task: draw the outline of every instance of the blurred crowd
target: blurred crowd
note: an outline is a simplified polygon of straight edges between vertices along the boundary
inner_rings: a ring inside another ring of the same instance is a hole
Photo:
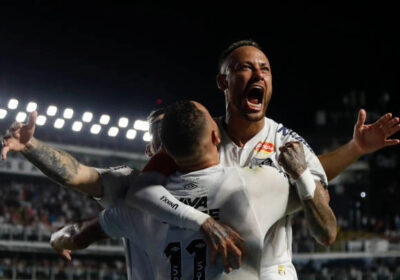
[[[47,241],[52,231],[56,230],[68,222],[79,220],[97,215],[100,209],[99,205],[83,194],[69,190],[47,180],[42,178],[30,178],[27,180],[22,177],[3,176],[0,185],[0,238],[5,239]]]
[[[16,279],[55,280],[126,280],[126,269],[124,259],[116,260],[106,260],[74,259],[69,263],[68,263],[60,258],[39,257],[35,257],[35,259],[18,256],[19,257],[8,258],[10,257],[0,258],[0,279],[7,279],[12,280]]]

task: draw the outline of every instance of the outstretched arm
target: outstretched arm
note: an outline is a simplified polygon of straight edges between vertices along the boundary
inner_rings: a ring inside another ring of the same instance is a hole
[[[324,154],[318,156],[329,180],[334,178],[347,167],[359,159],[362,155],[374,152],[385,147],[400,144],[400,139],[387,139],[400,130],[399,117],[392,117],[391,113],[386,114],[373,124],[365,124],[366,117],[366,113],[364,109],[360,109],[357,122],[354,127],[353,139],[346,144],[331,152]]]
[[[15,123],[10,127],[3,138],[2,159],[5,160],[9,151],[21,152],[28,160],[50,178],[61,185],[72,188],[96,197],[102,196],[102,188],[99,173],[93,168],[81,164],[73,157],[69,154],[48,145],[34,138],[35,124],[37,116],[37,112],[33,111],[30,116],[27,124]]]
[[[315,181],[308,168],[305,159],[303,147],[300,142],[289,142],[284,146],[279,148],[281,152],[279,158],[279,162],[284,168],[287,173],[295,180],[298,193],[305,213],[305,217],[312,235],[320,244],[328,246],[335,241],[337,232],[337,227],[335,215],[329,205],[329,198],[326,191],[320,182]]]
[[[62,255],[69,260],[71,260],[70,254],[72,250],[79,250],[87,248],[89,245],[102,239],[109,238],[102,229],[98,217],[94,217],[88,219],[70,224],[63,227],[56,232],[51,235],[50,243],[54,250]]]

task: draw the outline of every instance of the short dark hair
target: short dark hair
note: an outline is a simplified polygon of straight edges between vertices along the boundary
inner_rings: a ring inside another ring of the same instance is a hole
[[[165,113],[165,108],[162,108],[151,111],[147,118],[147,120],[149,124],[149,131],[151,135],[152,133],[153,140],[152,140],[155,147],[160,147],[161,145],[160,135],[161,131],[161,125],[157,125],[163,120],[157,120],[157,118],[161,115]]]
[[[221,68],[223,63],[228,56],[235,50],[240,47],[247,46],[251,46],[256,48],[260,50],[261,51],[263,51],[260,45],[256,42],[250,39],[248,40],[241,40],[233,43],[228,46],[220,55],[218,61],[218,70],[221,71]]]
[[[159,108],[161,109],[156,109],[150,112],[150,113],[147,118],[147,120],[150,124],[154,123],[154,122],[157,118],[159,116],[165,113],[165,108]]]
[[[178,101],[167,108],[162,122],[161,135],[161,141],[171,156],[179,158],[187,158],[193,156],[198,152],[201,135],[205,128],[206,120],[204,113],[197,108],[192,102],[185,100],[181,101]]]

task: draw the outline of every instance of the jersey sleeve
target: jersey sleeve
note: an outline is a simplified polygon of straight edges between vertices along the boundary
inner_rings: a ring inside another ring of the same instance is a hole
[[[164,186],[166,184],[166,180],[165,176],[157,172],[144,172],[139,175],[133,186],[129,190],[124,203],[130,207],[138,209],[151,215],[161,221],[183,228],[195,230],[198,230],[200,227],[208,217],[210,216],[195,209],[194,208],[183,203],[173,196]]]
[[[121,166],[104,169],[95,168],[99,174],[101,179],[103,190],[103,197],[92,197],[104,208],[108,208],[112,206],[120,199],[124,197],[130,185],[138,175],[139,171],[130,168],[126,166]]]
[[[293,141],[298,141],[302,143],[304,151],[307,164],[315,180],[320,182],[326,187],[328,186],[328,182],[327,177],[323,168],[318,158],[311,147],[305,139],[292,130],[285,127],[279,123],[277,131],[277,139],[279,144],[278,147],[285,145],[285,143]]]
[[[136,216],[133,210],[123,205],[118,205],[103,210],[99,215],[99,222],[104,232],[111,238],[117,239],[115,238],[125,237],[131,239],[136,238],[137,234],[136,227]]]

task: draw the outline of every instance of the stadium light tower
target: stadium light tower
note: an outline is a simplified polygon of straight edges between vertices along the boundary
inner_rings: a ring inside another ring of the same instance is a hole
[[[79,121],[75,121],[72,126],[72,130],[76,132],[82,131],[81,130],[83,125],[83,123]]]
[[[149,123],[146,121],[140,120],[136,120],[134,124],[134,129],[144,131],[148,131],[149,129]]]
[[[110,120],[110,116],[106,114],[102,114],[104,115],[101,115],[100,120],[99,119],[100,124],[105,125],[107,125],[108,124]]]
[[[132,129],[129,129],[128,131],[127,129],[126,138],[131,140],[135,138],[137,134],[136,130]]]
[[[63,127],[65,123],[65,120],[60,118],[57,118],[54,123],[54,127],[58,129],[64,128]]]
[[[95,124],[91,126],[90,133],[95,134],[95,135],[99,134],[101,130],[101,126],[99,124]]]
[[[150,142],[152,139],[152,137],[149,132],[145,132],[143,136],[143,140],[146,142]]]
[[[70,119],[72,118],[74,113],[73,109],[69,108],[66,108],[63,113],[63,117],[66,119]]]
[[[36,124],[40,126],[43,126],[46,122],[47,119],[46,116],[42,115],[39,115],[36,120]]]
[[[7,110],[3,109],[0,109],[0,119],[4,119],[5,118],[7,114]]]
[[[29,102],[27,105],[26,110],[28,112],[32,112],[36,110],[37,108],[37,103],[33,102]]]
[[[8,104],[8,108],[11,110],[15,110],[18,106],[19,101],[16,99],[13,98],[9,100]]]
[[[47,110],[46,114],[49,116],[55,116],[57,112],[57,107],[53,105],[50,105]]]
[[[90,112],[84,112],[82,116],[82,118],[83,122],[84,122],[88,123],[92,121],[93,117],[93,114]]]
[[[24,122],[26,120],[27,114],[24,112],[18,112],[18,114],[16,116],[16,121],[19,122]]]
[[[108,131],[108,135],[111,137],[116,137],[118,135],[119,129],[116,127],[110,127],[110,129]]]

